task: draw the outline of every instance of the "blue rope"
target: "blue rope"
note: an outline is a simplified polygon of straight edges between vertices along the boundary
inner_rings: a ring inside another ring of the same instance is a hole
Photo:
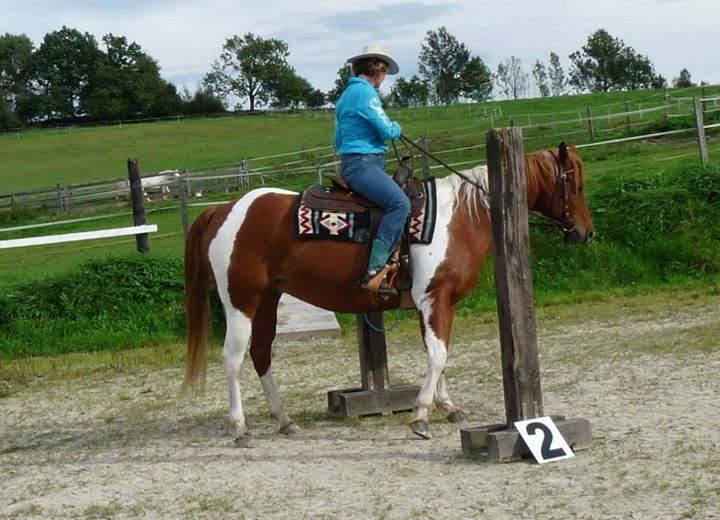
[[[381,333],[389,332],[393,330],[397,326],[399,322],[400,313],[400,309],[396,309],[395,322],[391,327],[385,329],[377,327],[371,322],[366,313],[363,313],[363,317],[365,322],[370,328],[376,332]]]

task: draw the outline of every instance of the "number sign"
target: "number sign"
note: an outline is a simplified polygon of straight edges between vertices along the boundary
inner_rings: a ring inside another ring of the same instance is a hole
[[[575,457],[573,452],[550,417],[544,417],[515,422],[515,426],[538,463],[542,464],[548,462],[560,460]]]

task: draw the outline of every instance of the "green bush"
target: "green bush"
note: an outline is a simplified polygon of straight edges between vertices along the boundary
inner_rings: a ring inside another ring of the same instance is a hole
[[[612,289],[657,286],[687,282],[720,273],[720,167],[687,166],[670,171],[623,177],[609,176],[599,180],[587,196],[598,238],[590,244],[571,247],[563,245],[562,234],[553,228],[534,226],[531,233],[534,291],[536,302],[581,301]],[[69,274],[10,288],[0,295],[0,358],[14,358],[32,355],[48,355],[76,351],[110,350],[182,340],[185,334],[183,295],[183,263],[179,256],[135,255],[128,257],[114,257],[86,262]],[[495,304],[492,255],[480,273],[477,288],[459,305],[463,312],[491,311]],[[224,325],[218,297],[211,298],[216,333],[221,335]]]

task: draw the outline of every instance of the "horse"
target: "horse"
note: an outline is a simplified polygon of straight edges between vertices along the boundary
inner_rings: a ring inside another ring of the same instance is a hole
[[[298,240],[294,224],[297,193],[279,188],[261,188],[249,192],[240,199],[206,210],[193,222],[185,246],[185,273],[187,332],[187,359],[184,387],[194,387],[205,379],[207,344],[210,336],[209,287],[213,281],[224,309],[226,324],[223,357],[229,392],[229,417],[236,447],[248,446],[248,432],[243,411],[239,378],[247,348],[260,381],[272,416],[278,420],[281,434],[292,435],[301,431],[289,416],[279,396],[271,372],[271,350],[276,331],[278,301],[284,292],[332,312],[365,313],[394,309],[399,307],[399,296],[384,299],[360,289],[358,282],[367,267],[368,245],[332,240]],[[481,166],[436,180],[436,227],[431,243],[410,246],[412,280],[411,295],[419,320],[429,368],[408,423],[413,433],[429,440],[428,414],[433,403],[442,409],[452,423],[466,420],[467,414],[450,399],[444,374],[455,307],[475,286],[480,268],[492,245],[486,167]],[[558,148],[525,154],[528,209],[545,217],[563,231],[566,243],[583,243],[593,239],[593,223],[584,198],[584,165],[574,147],[567,147],[563,141]]]

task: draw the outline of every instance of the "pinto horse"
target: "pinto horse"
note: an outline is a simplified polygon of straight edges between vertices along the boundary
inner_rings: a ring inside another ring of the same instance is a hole
[[[250,192],[238,200],[206,210],[193,223],[185,246],[185,272],[188,354],[184,386],[192,386],[204,379],[210,324],[208,285],[213,280],[224,308],[226,328],[223,356],[229,390],[230,423],[235,428],[235,446],[246,446],[248,432],[242,406],[239,379],[244,357],[248,348],[272,415],[279,421],[280,433],[289,435],[299,431],[282,404],[271,374],[271,350],[276,331],[278,301],[283,292],[334,312],[365,313],[392,309],[399,307],[399,297],[383,299],[359,289],[358,282],[367,267],[368,245],[330,240],[298,240],[294,223],[297,193],[276,188],[262,188]],[[476,284],[479,270],[491,246],[491,227],[487,194],[487,171],[485,167],[477,167],[457,175],[437,180],[437,222],[432,242],[426,245],[414,244],[410,249],[413,282],[411,295],[418,314],[428,362],[428,372],[409,422],[412,432],[429,439],[428,412],[434,403],[446,412],[452,422],[465,419],[465,413],[450,399],[444,373],[455,306]],[[528,210],[542,214],[563,230],[567,243],[588,242],[593,236],[593,226],[583,193],[584,174],[583,163],[574,148],[561,143],[558,150],[541,151],[525,155]]]

